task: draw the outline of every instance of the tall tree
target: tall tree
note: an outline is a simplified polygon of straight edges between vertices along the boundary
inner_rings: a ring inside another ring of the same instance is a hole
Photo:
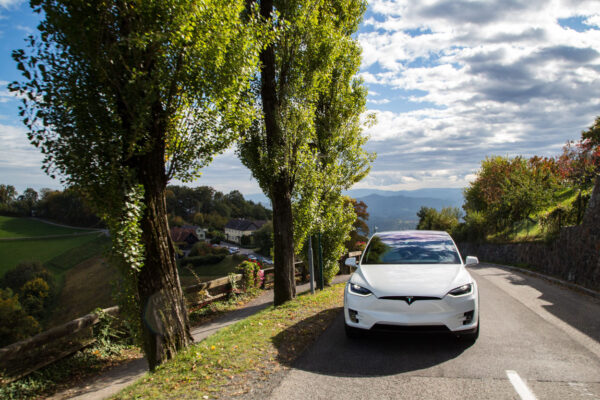
[[[229,145],[239,130],[251,121],[253,111],[247,101],[248,81],[258,60],[259,47],[257,27],[243,0],[109,0],[105,1],[59,0],[31,0],[34,11],[42,14],[39,37],[29,39],[29,53],[19,49],[12,54],[25,79],[10,86],[24,98],[21,113],[29,130],[29,140],[45,153],[44,168],[51,176],[58,175],[66,184],[80,187],[110,228],[114,249],[131,284],[126,294],[125,307],[135,314],[143,347],[151,370],[191,342],[186,309],[180,285],[166,216],[165,186],[172,177],[189,180],[198,175],[198,170]]]
[[[239,149],[240,159],[251,171],[272,203],[273,211],[275,279],[275,304],[281,304],[295,296],[294,263],[294,223],[292,201],[299,179],[309,165],[315,165],[315,152],[313,148],[316,143],[315,119],[318,100],[335,66],[335,62],[347,47],[350,36],[356,29],[365,7],[364,0],[260,0],[260,13],[265,21],[269,21],[270,29],[275,35],[274,41],[261,52],[260,81],[257,88],[260,94],[260,105],[263,114],[261,119],[254,122]]]
[[[0,185],[0,205],[10,205],[15,199],[17,193],[15,187],[11,185],[1,184]]]
[[[311,152],[301,166],[294,201],[295,243],[301,250],[308,235],[320,234],[322,238],[324,266],[324,280],[328,283],[339,270],[339,259],[345,250],[344,243],[348,238],[357,217],[353,206],[346,197],[342,196],[342,191],[348,189],[367,175],[375,154],[366,152],[363,147],[368,139],[362,134],[364,125],[374,122],[374,117],[370,115],[365,119],[367,91],[361,79],[356,78],[361,62],[361,49],[357,42],[349,36],[343,36],[337,44],[336,53],[332,54],[333,67],[330,73],[322,78],[316,103],[314,121],[315,131],[314,142],[310,143]],[[346,8],[340,8],[337,13],[338,26],[345,32],[356,32],[366,5],[360,2],[349,2]]]

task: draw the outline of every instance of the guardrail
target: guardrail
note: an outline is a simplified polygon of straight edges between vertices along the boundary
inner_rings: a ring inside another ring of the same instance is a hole
[[[99,321],[99,315],[93,312],[84,316],[55,327],[29,338],[9,345],[0,349],[0,371],[4,372],[0,383],[9,383],[73,354],[89,346],[95,342],[92,329]],[[229,295],[231,291],[231,282],[228,276],[184,287],[183,291],[190,306],[204,306]],[[117,315],[119,311],[118,305],[101,310],[106,314]],[[274,270],[274,268],[263,269],[264,275],[263,287]],[[236,283],[242,280],[242,274],[232,276]],[[302,262],[296,262],[295,266],[297,267]],[[296,275],[302,274],[296,271]]]

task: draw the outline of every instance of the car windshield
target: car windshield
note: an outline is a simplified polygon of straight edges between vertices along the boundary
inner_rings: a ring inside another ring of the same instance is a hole
[[[372,238],[366,250],[363,258],[360,264],[461,264],[460,258],[453,242],[449,237],[432,234],[416,234],[412,235],[404,234],[384,234]]]

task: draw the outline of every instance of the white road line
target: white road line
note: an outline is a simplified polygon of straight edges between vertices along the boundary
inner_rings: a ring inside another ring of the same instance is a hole
[[[510,370],[506,370],[506,374],[509,380],[522,400],[537,400],[535,396],[518,374],[516,371]]]

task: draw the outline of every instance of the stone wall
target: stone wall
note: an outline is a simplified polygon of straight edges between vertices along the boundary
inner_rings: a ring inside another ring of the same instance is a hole
[[[600,291],[600,174],[596,180],[595,186],[581,225],[563,228],[556,239],[549,243],[536,242],[532,243],[493,244],[487,243],[458,243],[462,256],[473,255],[484,261],[526,266],[532,270],[572,282],[596,291]]]

